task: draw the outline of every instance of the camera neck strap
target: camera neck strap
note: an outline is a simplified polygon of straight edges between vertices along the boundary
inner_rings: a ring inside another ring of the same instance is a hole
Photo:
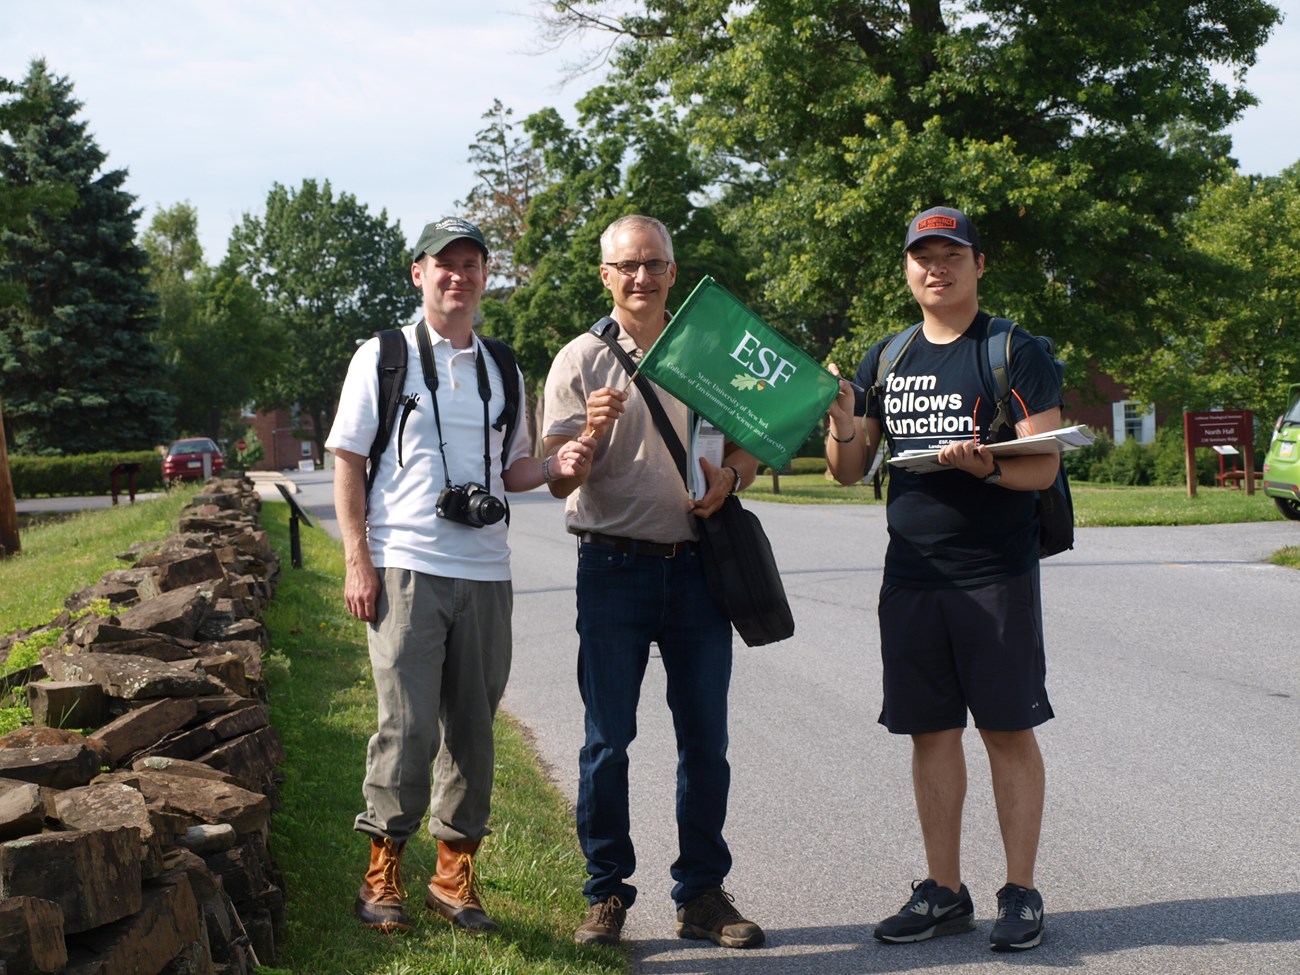
[[[446,446],[441,425],[437,391],[439,383],[427,322],[422,322],[417,331],[417,342],[424,380],[432,395],[435,424],[443,462],[445,486],[452,487],[446,453]],[[480,345],[475,352],[475,357],[478,389],[483,408],[484,450],[484,490],[491,491],[490,433],[489,404],[491,397],[490,383],[485,362],[485,351]]]

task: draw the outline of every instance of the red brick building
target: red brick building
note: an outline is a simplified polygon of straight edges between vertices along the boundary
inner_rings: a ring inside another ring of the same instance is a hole
[[[244,416],[245,421],[253,430],[264,451],[263,459],[250,466],[252,470],[273,471],[300,469],[308,465],[319,468],[322,460],[318,453],[314,438],[314,423],[311,417],[287,410],[278,410],[273,412],[261,412]]]
[[[1084,385],[1074,386],[1067,381],[1063,394],[1064,403],[1063,418],[1068,424],[1085,424],[1095,433],[1104,433],[1117,444],[1131,438],[1140,443],[1153,442],[1158,425],[1168,416],[1164,410],[1145,408],[1138,402],[1128,398],[1128,390],[1109,377],[1093,369]]]

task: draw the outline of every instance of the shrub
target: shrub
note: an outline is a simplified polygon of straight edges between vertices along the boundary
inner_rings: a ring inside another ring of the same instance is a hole
[[[1180,486],[1186,483],[1185,442],[1180,418],[1169,422],[1158,430],[1155,441],[1148,444],[1140,444],[1131,439],[1117,445],[1103,432],[1098,432],[1092,445],[1065,454],[1068,474],[1073,480],[1140,486]],[[1204,448],[1196,453],[1196,473],[1198,485],[1213,486],[1219,469],[1219,456]]]
[[[120,463],[136,463],[140,465],[134,479],[136,492],[162,489],[161,459],[155,450],[133,452],[107,452],[57,457],[12,454],[8,457],[14,494],[17,498],[102,495],[110,492],[112,484],[111,470]],[[118,492],[127,493],[129,480],[127,475],[118,475]]]
[[[1165,486],[1178,486],[1186,484],[1186,454],[1184,433],[1180,417],[1176,422],[1172,420],[1158,430],[1154,448],[1156,455],[1153,484]],[[1219,470],[1219,455],[1208,448],[1197,449],[1195,461],[1197,484],[1207,486],[1216,485],[1215,476]]]
[[[21,727],[31,724],[33,719],[31,709],[24,705],[15,705],[7,707],[0,707],[0,736],[4,735]]]
[[[265,455],[265,450],[254,429],[250,427],[245,432],[243,438],[246,444],[245,450],[236,452],[236,461],[239,467],[247,469],[251,467],[263,459]]]
[[[1072,480],[1089,481],[1103,481],[1104,466],[1114,447],[1114,443],[1105,431],[1097,431],[1094,435],[1094,441],[1091,445],[1063,454],[1066,465],[1067,474]]]
[[[1133,486],[1147,485],[1151,484],[1155,466],[1155,455],[1152,446],[1141,444],[1130,438],[1115,446],[1101,467],[1102,480],[1110,483]]]
[[[27,639],[15,643],[0,668],[0,675],[10,674],[34,665],[40,661],[40,650],[56,644],[62,632],[61,630],[53,629],[38,633]]]

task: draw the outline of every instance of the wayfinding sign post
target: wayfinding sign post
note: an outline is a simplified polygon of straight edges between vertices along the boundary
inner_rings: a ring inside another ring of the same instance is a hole
[[[1184,412],[1184,427],[1186,450],[1186,468],[1188,497],[1195,497],[1197,487],[1195,461],[1195,449],[1199,447],[1232,446],[1241,448],[1245,469],[1242,479],[1248,494],[1253,494],[1255,490],[1255,479],[1253,419],[1252,413],[1247,410],[1230,411]]]

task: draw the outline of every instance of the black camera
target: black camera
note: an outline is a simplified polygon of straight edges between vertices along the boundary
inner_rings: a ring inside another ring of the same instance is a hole
[[[470,482],[462,485],[444,487],[436,500],[436,515],[474,528],[479,528],[500,522],[506,513],[506,507],[504,503],[490,494],[482,485]]]

